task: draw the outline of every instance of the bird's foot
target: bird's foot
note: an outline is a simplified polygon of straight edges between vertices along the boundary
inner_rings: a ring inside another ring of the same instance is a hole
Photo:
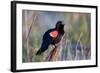
[[[55,43],[54,48],[57,48],[58,45],[56,44]]]

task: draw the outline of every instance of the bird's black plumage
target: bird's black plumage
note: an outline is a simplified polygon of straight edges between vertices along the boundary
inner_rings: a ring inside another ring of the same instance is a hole
[[[36,55],[40,55],[42,53],[46,51],[44,50],[47,50],[49,46],[50,45],[54,45],[54,46],[58,43],[59,43],[61,39],[64,34],[64,24],[62,24],[62,21],[58,21],[56,24],[56,27],[52,29],[50,29],[44,33],[42,41],[42,44],[40,48],[37,52]],[[53,31],[54,32],[56,33],[56,37],[54,37],[50,35]]]

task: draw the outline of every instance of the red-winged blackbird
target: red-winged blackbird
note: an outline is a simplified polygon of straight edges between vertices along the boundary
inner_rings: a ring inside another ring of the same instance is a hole
[[[37,51],[36,55],[40,55],[42,53],[46,51],[44,50],[47,50],[50,44],[51,45],[55,45],[53,46],[57,47],[56,44],[58,44],[62,38],[62,37],[64,34],[64,23],[63,25],[62,21],[58,21],[56,24],[56,27],[52,29],[49,29],[48,32],[47,30],[43,36],[41,48]]]

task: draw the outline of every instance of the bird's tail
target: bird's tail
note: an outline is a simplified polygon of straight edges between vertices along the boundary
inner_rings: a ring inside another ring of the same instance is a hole
[[[41,55],[42,51],[40,50],[39,49],[36,53],[36,55]]]

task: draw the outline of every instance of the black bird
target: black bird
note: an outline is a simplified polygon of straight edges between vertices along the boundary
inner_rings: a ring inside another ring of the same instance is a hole
[[[62,37],[64,34],[64,23],[63,25],[62,21],[58,21],[56,24],[56,27],[52,29],[49,29],[48,32],[47,30],[43,36],[41,48],[37,51],[36,55],[42,55],[40,54],[46,51],[44,50],[47,50],[49,46],[50,45],[54,45],[56,49],[56,46],[57,48],[56,44],[59,43],[62,38]]]

